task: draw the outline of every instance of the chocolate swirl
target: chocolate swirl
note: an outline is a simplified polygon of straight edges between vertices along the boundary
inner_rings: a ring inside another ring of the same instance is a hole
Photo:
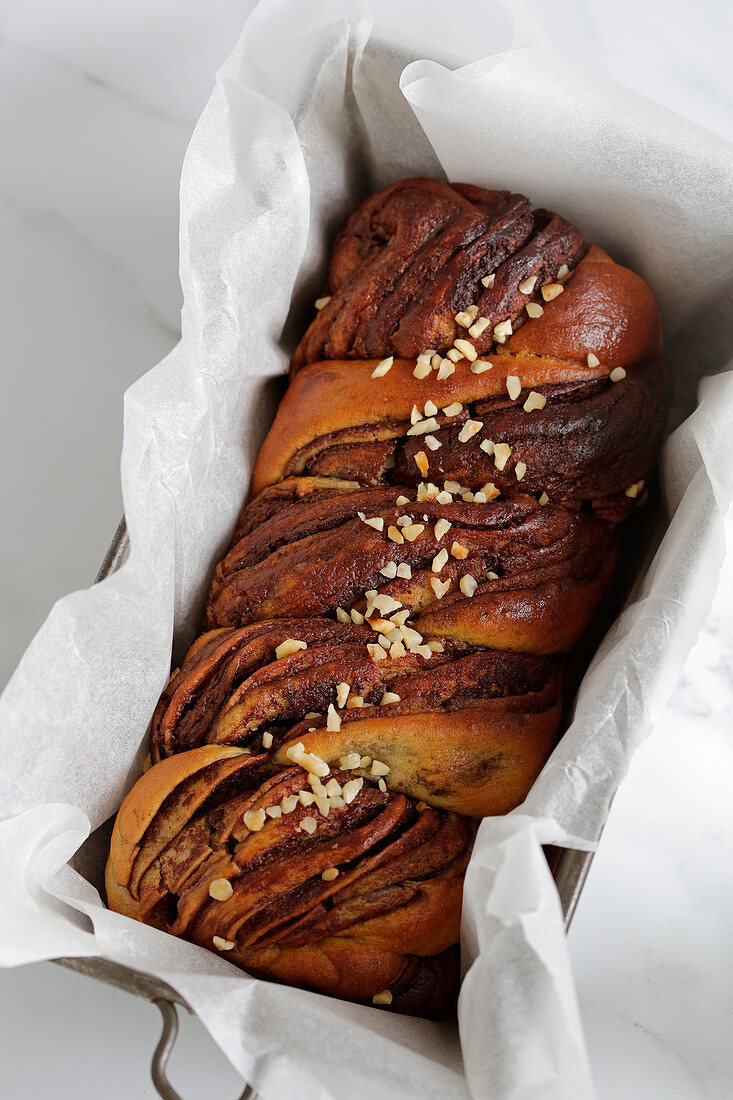
[[[151,751],[154,760],[204,744],[237,745],[257,753],[266,752],[280,766],[287,766],[297,745],[333,766],[356,753],[353,773],[369,779],[372,760],[381,761],[389,788],[472,817],[505,813],[517,806],[541,768],[556,736],[560,717],[559,666],[554,659],[490,651],[446,641],[433,651],[421,645],[399,658],[374,660],[367,646],[377,639],[370,627],[314,619],[272,621],[243,628],[212,631],[199,639],[161,697],[152,724]]]
[[[463,874],[474,832],[466,818],[436,810],[334,768],[319,779],[298,766],[271,775],[268,757],[250,756],[237,749],[207,746],[158,763],[140,779],[123,803],[115,823],[106,877],[108,898],[114,909],[212,950],[252,973],[356,1001],[390,1003],[393,1010],[439,1016],[455,998],[458,978],[457,950]]]
[[[207,626],[245,625],[254,621],[336,613],[342,608],[381,621],[384,617],[365,594],[370,591],[395,601],[393,611],[410,610],[410,625],[427,638],[448,638],[476,645],[543,653],[572,649],[587,624],[614,565],[613,534],[608,524],[549,505],[543,507],[530,497],[487,503],[457,499],[443,504],[434,496],[417,499],[413,487],[356,488],[326,479],[290,479],[262,495],[240,517],[232,548],[217,568],[207,602]]]
[[[534,211],[525,196],[459,184],[450,185],[427,179],[408,179],[395,183],[367,199],[348,220],[334,242],[328,282],[329,301],[312,322],[293,357],[293,372],[309,362],[325,359],[367,359],[391,355],[413,359],[426,349],[446,350],[462,332],[454,316],[471,304],[491,323],[476,345],[479,353],[491,346],[493,326],[510,316],[520,324],[527,301],[534,299],[519,292],[518,284],[534,275],[539,298],[541,284],[551,281],[562,266],[573,268],[585,252],[579,231],[563,219],[546,211]],[[491,272],[495,275],[489,288],[480,281]]]

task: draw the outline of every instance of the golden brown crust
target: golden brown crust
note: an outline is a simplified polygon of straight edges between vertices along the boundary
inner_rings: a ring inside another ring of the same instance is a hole
[[[433,805],[472,817],[508,812],[522,801],[546,759],[556,736],[560,717],[559,668],[555,660],[482,650],[449,643],[427,656],[409,652],[399,659],[373,661],[365,645],[376,636],[368,627],[317,620],[286,621],[212,633],[171,680],[157,708],[151,732],[151,750],[155,760],[200,744],[237,744],[257,753],[269,753],[276,764],[287,768],[293,746],[300,744],[334,767],[351,753],[387,764],[386,786]],[[308,648],[277,659],[275,649],[288,636],[307,643]],[[326,716],[330,706],[339,718],[330,730]],[[370,778],[369,765],[352,768],[354,774]]]
[[[366,612],[368,590],[388,596],[410,611],[411,626],[427,637],[446,637],[479,645],[541,653],[567,651],[577,642],[596,606],[613,565],[613,538],[609,525],[526,497],[490,503],[457,500],[443,504],[434,498],[417,500],[414,489],[403,486],[358,490],[329,488],[325,479],[310,479],[304,488],[294,479],[260,498],[239,520],[234,545],[216,570],[207,602],[206,620],[208,627],[244,625],[256,620],[333,615],[338,608]],[[406,568],[407,575],[388,579],[381,571],[392,563]],[[463,577],[477,582],[470,598],[460,589]],[[417,533],[409,540],[400,535],[406,520]],[[435,556],[445,550],[446,561],[436,573]],[[380,531],[358,517],[382,522]],[[444,588],[439,599],[434,586],[438,579]]]
[[[384,792],[336,768],[315,783],[301,768],[289,768],[264,780],[260,761],[254,758],[237,773],[235,786],[223,772],[211,783],[211,767],[232,765],[232,750],[206,746],[154,765],[122,804],[115,824],[106,875],[109,905],[116,910],[201,944],[251,972],[346,998],[370,1002],[374,995],[392,987],[393,1007],[425,1015],[439,1014],[455,997],[458,973],[452,948],[458,937],[463,872],[470,849],[473,831],[464,818],[416,805],[401,795]],[[170,804],[177,803],[176,828],[170,828]],[[138,874],[141,851],[154,853]]]
[[[526,354],[561,358],[583,362],[591,351],[608,370],[645,362],[658,354],[661,344],[660,316],[655,297],[645,280],[629,269],[615,262],[600,248],[592,246],[564,287],[564,293],[545,305],[541,317],[529,320],[508,339],[505,347],[508,354],[520,356]]]
[[[347,221],[334,243],[329,274],[330,300],[313,321],[293,357],[293,372],[318,359],[366,359],[391,355],[413,358],[425,349],[444,350],[462,333],[454,315],[471,304],[494,325],[505,318],[522,316],[526,302],[539,298],[541,285],[554,279],[559,269],[572,270],[585,251],[579,231],[562,218],[547,211],[534,211],[523,195],[419,178],[402,180],[369,197]],[[532,276],[538,285],[535,291],[524,295],[517,285]],[[479,338],[476,347],[482,354],[491,342],[491,331]],[[490,287],[480,281],[489,272],[495,273]]]
[[[216,568],[206,605],[207,632],[197,639],[160,698],[150,729],[153,766],[125,799],[115,824],[106,875],[110,907],[208,948],[254,974],[359,1001],[427,1016],[440,1014],[456,998],[462,881],[474,831],[470,818],[507,813],[522,803],[554,745],[560,721],[561,661],[584,633],[616,564],[616,525],[635,506],[659,449],[670,390],[669,366],[658,356],[660,335],[657,305],[645,280],[615,262],[556,213],[533,209],[524,195],[412,178],[399,181],[367,199],[349,218],[333,244],[327,297],[292,358],[291,383],[255,466],[252,501],[240,515],[228,553]]]
[[[439,384],[432,375],[422,380],[414,376],[415,361],[397,359],[383,378],[371,378],[379,360],[339,361],[313,363],[298,373],[281,402],[274,423],[261,448],[253,473],[252,496],[289,475],[302,472],[310,455],[319,449],[314,444],[350,429],[349,441],[367,441],[394,438],[404,426],[410,427],[410,414],[414,405],[421,410],[430,399],[441,409],[456,402],[466,405],[492,397],[505,395],[507,375],[519,377],[523,391],[560,383],[590,381],[607,376],[611,368],[589,366],[548,357],[493,355],[485,358],[493,368],[480,375],[471,372],[467,362]]]

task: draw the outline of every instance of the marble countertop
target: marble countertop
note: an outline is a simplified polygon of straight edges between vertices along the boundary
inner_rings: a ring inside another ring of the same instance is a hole
[[[123,390],[174,346],[179,334],[180,290],[177,277],[177,193],[182,158],[195,121],[211,89],[213,72],[232,47],[250,3],[231,0],[163,0],[94,5],[87,0],[5,0],[0,11],[0,110],[4,165],[0,209],[4,255],[0,309],[6,365],[0,415],[0,503],[4,529],[0,552],[0,681],[2,685],[55,598],[92,580],[121,512],[118,469]],[[712,1100],[729,1096],[733,1080],[731,963],[733,779],[733,559],[729,558],[715,605],[660,724],[638,754],[616,800],[570,933],[569,941],[598,1093],[603,1100]],[[4,1098],[94,1096],[120,1100],[155,1095],[147,1069],[159,1028],[156,1008],[48,963],[0,973],[0,1047]],[[733,113],[728,72],[733,14],[715,0],[608,4],[599,0],[528,1],[527,7],[561,48],[726,137],[733,137]],[[186,1098],[237,1096],[242,1083],[197,1022],[184,1019],[170,1077]]]

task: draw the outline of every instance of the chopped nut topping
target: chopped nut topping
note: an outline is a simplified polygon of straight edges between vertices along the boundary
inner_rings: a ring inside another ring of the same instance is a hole
[[[519,283],[518,289],[522,294],[527,295],[531,294],[537,282],[537,276],[531,276]]]
[[[396,693],[388,691],[385,691],[380,701],[380,705],[385,705],[395,703],[401,701],[401,697]]]
[[[430,398],[424,405],[424,417],[431,417],[436,415],[438,411],[438,408]]]
[[[434,532],[436,540],[440,541],[445,534],[449,531],[452,525],[449,521],[444,518],[440,518],[436,523],[434,527]]]
[[[449,358],[443,358],[441,362],[437,375],[438,380],[444,380],[455,372],[455,365]]]
[[[263,748],[268,749],[272,747],[273,741],[273,735],[269,732],[265,732],[262,737],[262,744]]]
[[[279,660],[294,654],[299,651],[307,649],[307,643],[301,640],[288,638],[275,648],[275,653],[276,659]]]
[[[487,439],[482,441],[479,445],[480,449],[485,453],[489,455],[493,454],[494,450],[494,444],[492,440]]]
[[[447,492],[452,493],[458,493],[461,491],[461,487],[459,483],[454,481],[444,481],[444,488]]]
[[[480,374],[493,368],[493,364],[480,359],[478,359],[470,365],[470,370],[475,374]]]
[[[341,681],[336,687],[336,699],[338,707],[342,709],[345,705],[350,691],[350,686],[347,682]]]
[[[632,485],[625,490],[625,495],[630,498],[636,498],[640,494],[644,487],[645,481],[640,479],[640,481]]]
[[[527,468],[525,463],[521,460],[516,463],[515,468],[515,474],[517,481],[522,480],[526,473]]]
[[[556,274],[556,278],[557,280],[561,279],[565,277],[569,274],[569,266],[565,263],[561,265]]]
[[[347,700],[346,705],[346,710],[354,709],[358,709],[364,706],[364,698],[360,696],[352,696]]]
[[[299,828],[307,833],[312,835],[317,830],[317,822],[315,818],[311,816],[305,816],[300,822]]]
[[[611,371],[609,376],[611,381],[615,383],[621,380],[626,377],[626,370],[622,367],[616,367]]]
[[[496,325],[493,330],[494,337],[500,342],[506,339],[507,337],[512,335],[513,331],[512,325],[510,319],[505,319]]]
[[[506,379],[506,388],[509,396],[512,401],[516,400],[520,395],[522,388],[519,377],[514,375],[508,375]]]
[[[453,502],[453,498],[451,493],[445,491],[441,491],[436,499],[439,503],[444,504],[451,503]]]
[[[440,653],[444,652],[444,645],[438,641],[432,640],[427,643],[428,647],[432,653]]]
[[[592,368],[598,367],[600,365],[600,361],[596,355],[592,352],[587,353],[587,365]]]
[[[425,441],[430,450],[434,451],[438,449],[442,446],[441,442],[432,435],[425,435]]]
[[[383,793],[387,793],[387,786],[385,780],[381,777],[378,781],[378,789]]]
[[[403,495],[399,495],[396,500],[396,503],[399,507],[409,503],[409,498]]]
[[[483,286],[487,288],[491,288],[494,284],[495,278],[495,274],[490,274],[481,278],[481,282]]]
[[[322,879],[327,882],[335,880],[339,874],[339,870],[335,867],[330,867],[323,871],[321,875]]]
[[[339,758],[339,762],[342,769],[347,770],[351,770],[359,767],[360,755],[361,754],[354,752],[344,755]]]
[[[228,940],[217,935],[214,935],[212,942],[216,949],[220,951],[228,951],[232,949],[236,946],[235,942]],[[391,1003],[391,993],[390,995],[390,1002],[378,1002],[381,1003]]]
[[[214,900],[221,901],[227,901],[233,894],[233,888],[230,882],[225,878],[217,878],[210,883],[209,888],[209,894]]]
[[[299,800],[297,795],[293,794],[282,797],[280,804],[280,807],[283,814],[289,814],[294,810]]]
[[[373,618],[373,617],[368,620],[368,624],[373,631],[380,632],[391,628],[389,621],[383,618]]]
[[[349,613],[342,608],[337,606],[336,611],[336,617],[339,622],[345,623],[350,621]]]
[[[405,656],[406,652],[404,645],[400,640],[395,640],[391,645],[389,651],[389,656],[393,659],[397,659]]]
[[[538,391],[531,390],[523,406],[525,412],[530,412],[536,410],[540,410],[545,407],[547,400],[546,396],[537,392]]]
[[[454,341],[454,346],[467,360],[474,361],[477,357],[476,347],[467,340],[459,338]]]
[[[392,522],[387,529],[387,538],[400,545],[405,541],[402,536],[402,532]]]
[[[431,567],[433,572],[440,572],[444,567],[448,559],[448,552],[446,548],[443,548],[434,556]]]
[[[406,432],[407,436],[412,436],[423,435],[433,431],[439,430],[438,422],[432,416],[415,424]]]
[[[336,797],[341,795],[341,786],[336,778],[332,777],[325,785],[326,795],[330,798]]]
[[[282,811],[280,806],[271,806],[266,809],[266,815],[274,819],[279,819],[282,815]]]
[[[449,417],[453,417],[459,414],[463,409],[463,405],[458,402],[453,402],[442,409],[443,414]]]
[[[438,577],[431,577],[430,580],[431,586],[437,599],[442,599],[449,589],[450,587],[450,580],[443,582],[440,581]]]
[[[529,302],[525,308],[528,315],[532,319],[541,317],[544,312],[543,308],[539,303]]]
[[[377,760],[373,760],[371,767],[371,774],[374,776],[384,776],[390,773],[391,768],[386,764]]]
[[[539,498],[539,505],[545,505],[549,503],[549,497],[546,491],[543,491]]]
[[[403,624],[401,630],[403,639],[410,649],[414,648],[414,646],[421,644],[423,640],[422,635],[416,630]]]
[[[364,519],[365,524],[380,532],[382,532],[384,528],[384,519],[381,517],[373,517]]]
[[[393,365],[394,357],[391,356],[380,361],[373,371],[371,375],[372,378],[377,378],[385,376]]]
[[[385,593],[380,594],[376,593],[371,596],[367,592],[367,596],[374,608],[382,614],[387,615],[401,608],[401,602]]]
[[[380,661],[386,659],[387,653],[381,645],[377,643],[371,643],[366,646],[373,661]]]
[[[348,781],[347,782],[342,789],[342,795],[347,805],[352,803],[363,786],[364,782],[363,778],[358,777]]]
[[[560,283],[547,283],[541,289],[541,293],[545,302],[548,302],[554,299],[563,292],[564,288]]]
[[[468,555],[469,552],[467,548],[457,541],[454,541],[451,548],[451,555],[457,559],[465,559]]]
[[[495,466],[499,471],[503,471],[511,454],[511,446],[505,443],[495,443],[494,448],[494,454]]]
[[[313,753],[306,752],[302,741],[289,747],[285,754],[287,758],[305,770],[312,776],[322,776],[328,774],[329,766],[322,758]],[[329,723],[331,719],[331,710],[339,723],[336,727],[327,726],[327,728],[340,728],[340,720],[332,704],[329,704]]]
[[[395,579],[397,572],[397,565],[394,561],[390,561],[378,571],[388,579]]]
[[[417,405],[413,404],[410,416],[411,424],[413,425],[419,422],[422,418],[419,410]]]
[[[313,791],[300,790],[298,797],[298,801],[305,807],[306,807],[314,803],[316,796]]]
[[[406,539],[410,542],[414,542],[417,537],[422,534],[425,529],[424,524],[412,523],[402,529],[402,533],[405,539]]]
[[[431,372],[431,367],[429,363],[418,359],[415,367],[413,370],[413,376],[421,380],[426,378]]]
[[[492,571],[488,571],[487,574],[487,578],[490,580],[497,580],[499,579],[498,574]]]
[[[428,809],[428,804],[421,800],[416,805],[416,809],[418,812],[422,812]]]
[[[469,329],[469,335],[474,338],[480,337],[490,324],[490,319],[482,316],[477,318],[476,320]]]
[[[459,585],[462,593],[468,597],[472,597],[476,591],[477,583],[474,577],[469,574],[465,574],[460,580]]]
[[[321,310],[331,301],[331,296],[325,296],[317,299],[314,304],[317,311]]]
[[[415,454],[414,459],[415,463],[423,477],[427,476],[429,465],[427,456],[424,451],[420,451]]]
[[[350,614],[351,620],[354,624],[358,625],[362,625],[364,622],[364,617],[361,613],[354,609],[352,609]]]
[[[476,421],[469,419],[464,423],[458,436],[460,442],[465,443],[482,429],[483,425],[483,422]]]
[[[250,810],[246,811],[243,818],[245,827],[251,832],[261,831],[265,823],[265,811],[261,809],[256,811]]]
[[[401,578],[406,579],[411,579],[412,576],[411,571],[411,566],[407,563],[400,563],[397,567],[397,571],[396,575]]]
[[[466,329],[470,327],[472,323],[472,317],[466,310],[455,314],[455,320],[457,324]]]

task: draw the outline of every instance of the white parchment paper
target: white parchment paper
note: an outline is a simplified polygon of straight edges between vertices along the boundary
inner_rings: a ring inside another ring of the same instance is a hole
[[[265,1098],[384,1097],[577,1098],[593,1096],[556,893],[539,844],[553,841],[592,850],[632,753],[655,721],[708,608],[724,552],[722,518],[733,497],[733,375],[724,373],[733,346],[731,149],[720,139],[537,42],[520,16],[486,0],[466,0],[458,10],[444,3],[264,0],[251,16],[193,135],[181,183],[181,277],[185,298],[180,346],[126,393],[122,482],[132,553],[121,570],[103,583],[59,601],[28,650],[0,703],[3,767],[0,836],[0,963],[11,965],[63,955],[103,955],[167,980],[193,1007],[232,1062]],[[662,477],[671,520],[634,596],[593,661],[577,699],[574,721],[522,808],[482,824],[466,881],[459,1029],[401,1017],[248,978],[224,959],[105,910],[98,894],[105,836],[86,838],[109,818],[139,773],[148,722],[170,668],[171,644],[179,655],[196,630],[211,567],[224,546],[244,497],[254,456],[272,417],[289,351],[321,286],[329,236],[356,202],[377,187],[407,174],[427,174],[518,190],[574,220],[586,235],[647,276],[662,302],[667,353],[677,372],[672,434],[664,451]]]

